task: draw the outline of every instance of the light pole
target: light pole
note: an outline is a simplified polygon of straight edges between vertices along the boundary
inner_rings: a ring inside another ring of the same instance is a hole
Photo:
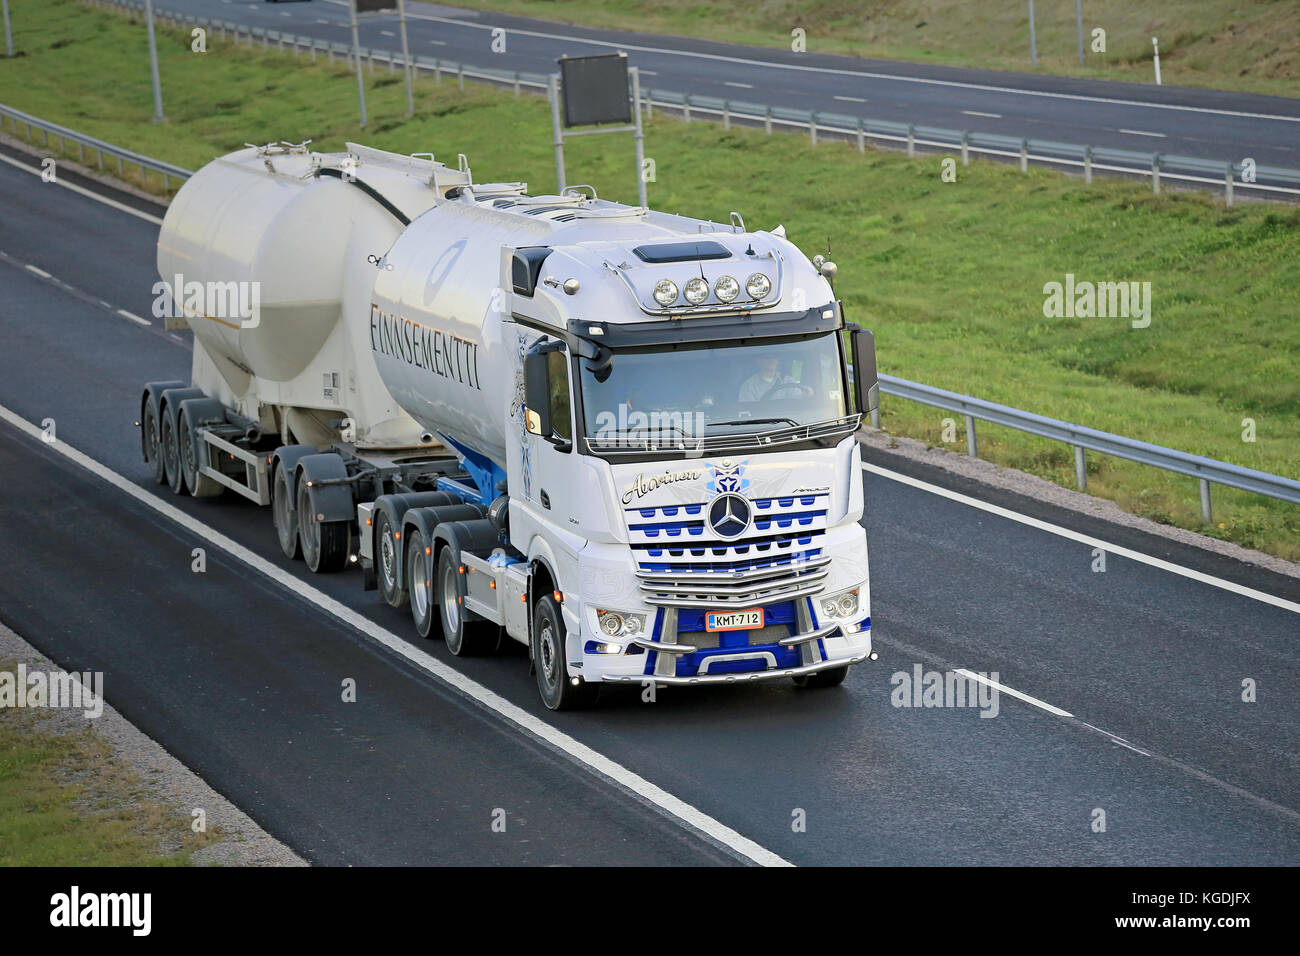
[[[1084,40],[1082,10],[1082,0],[1076,0],[1076,15],[1078,46],[1078,58],[1080,66],[1084,64]]]
[[[165,122],[162,100],[152,5],[152,0],[145,0],[146,12],[147,32],[155,109],[153,121],[157,123]]]

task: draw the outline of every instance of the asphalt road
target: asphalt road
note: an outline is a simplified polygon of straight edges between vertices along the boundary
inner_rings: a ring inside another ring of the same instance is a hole
[[[814,38],[810,52],[795,53],[784,47],[762,48],[684,38],[599,29],[410,1],[408,31],[411,54],[447,59],[473,66],[541,73],[553,73],[560,55],[581,56],[624,50],[643,73],[643,83],[654,89],[926,125],[1079,144],[1175,154],[1235,163],[1249,156],[1260,166],[1300,167],[1300,98],[925,65],[817,53]],[[154,8],[211,17],[343,43],[351,42],[349,8],[339,0],[271,4],[241,0],[158,0]],[[401,52],[395,15],[363,18],[360,31],[362,46]],[[505,52],[493,52],[493,29],[505,29]]]
[[[142,381],[188,377],[190,337],[127,320],[118,309],[149,319],[157,227],[0,162],[0,415],[55,424],[57,440],[258,556],[253,563],[196,537],[195,524],[168,517],[8,422],[0,420],[0,618],[64,667],[104,671],[107,700],[280,839],[315,863],[713,864],[739,862],[737,854],[622,785],[594,775],[584,761],[500,714],[515,706],[542,728],[554,728],[770,852],[794,864],[1296,864],[1300,859],[1300,723],[1295,702],[1300,684],[1300,607],[1276,605],[1111,553],[1105,573],[1093,573],[1091,547],[874,472],[865,475],[874,625],[881,660],[855,668],[841,689],[807,693],[784,684],[663,692],[649,705],[633,690],[609,693],[597,711],[555,715],[541,707],[523,655],[464,661],[415,636],[407,612],[386,608],[354,573],[317,577],[279,556],[267,511],[238,500],[178,498],[150,482],[133,424]],[[1296,582],[1129,531],[964,486],[968,492],[1295,603]],[[968,667],[1061,712],[1002,693],[996,719],[974,709],[893,707],[891,674]],[[486,689],[476,697],[398,652],[411,646]],[[360,616],[360,628],[295,586],[300,579]],[[357,679],[358,702],[341,702],[341,680]],[[1244,678],[1258,681],[1258,702],[1241,702]],[[207,572],[191,571],[196,546],[207,547]],[[491,830],[496,809],[506,811],[506,833]],[[1096,809],[1105,811],[1106,832],[1093,832]],[[805,832],[791,826],[797,809],[807,815]]]

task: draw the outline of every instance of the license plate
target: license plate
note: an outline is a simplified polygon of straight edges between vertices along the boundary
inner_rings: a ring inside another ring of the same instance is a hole
[[[706,617],[706,630],[711,632],[722,631],[745,630],[762,628],[764,623],[764,614],[762,608],[724,612],[707,612]]]

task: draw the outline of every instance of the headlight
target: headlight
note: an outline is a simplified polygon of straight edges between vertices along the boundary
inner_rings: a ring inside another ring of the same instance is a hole
[[[859,611],[859,588],[849,590],[821,598],[820,603],[823,615],[827,617],[845,619],[851,617]]]
[[[746,281],[746,292],[753,299],[763,299],[771,290],[771,281],[767,276],[761,273],[757,273],[750,276]]]
[[[653,298],[662,306],[667,307],[677,300],[678,294],[678,286],[671,280],[667,279],[663,279],[656,283],[653,289]]]
[[[715,294],[720,301],[728,303],[733,301],[739,295],[740,287],[736,279],[728,275],[724,275],[715,282],[714,289]]]
[[[687,281],[684,287],[684,296],[689,303],[693,305],[698,305],[702,303],[707,299],[710,290],[707,281],[702,278],[696,277]]]
[[[609,637],[625,637],[639,634],[645,629],[645,614],[627,613],[610,610],[598,609],[596,613],[598,626],[601,632]]]

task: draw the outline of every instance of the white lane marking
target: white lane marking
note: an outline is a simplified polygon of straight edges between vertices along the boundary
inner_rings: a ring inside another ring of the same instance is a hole
[[[315,22],[321,25],[332,25],[333,21],[318,18]]]
[[[33,265],[29,264],[25,265],[25,269],[42,278],[47,279],[52,279],[51,274],[40,269]]]
[[[744,83],[728,81],[724,81],[724,85],[736,88],[749,89],[753,89],[753,85]]]
[[[448,44],[444,41],[436,40],[431,40],[429,41],[431,45],[445,46]]]
[[[1068,712],[981,675],[962,668],[958,668],[954,671],[971,680],[977,681],[1046,711],[1056,716],[1070,718],[1075,716]]]
[[[162,219],[132,207],[96,193],[83,187],[57,179],[56,184],[77,193],[156,225],[162,225]],[[41,176],[41,170],[33,168],[0,153],[0,161],[36,176]]]
[[[864,103],[869,101],[865,98],[849,96],[835,95],[833,99],[846,102]]]
[[[115,313],[131,321],[144,326],[152,326],[151,322],[128,311],[123,309],[117,309]]]
[[[639,69],[640,75],[645,76],[656,76],[659,74],[655,71],[643,69]]]
[[[699,831],[755,863],[768,866],[791,866],[786,860],[565,733],[540,720],[489,689],[406,642],[384,628],[160,498],[140,488],[121,475],[61,440],[45,445],[112,486],[217,547],[302,598],[469,697],[497,715],[560,750],[586,770],[614,781],[686,826]],[[1,404],[0,418],[35,440],[42,441],[42,430]]]
[[[1143,136],[1161,138],[1166,138],[1166,134],[1161,133],[1121,128],[1117,131],[1126,134]]]
[[[961,110],[962,113],[967,115],[980,117],[995,118],[1002,118],[1002,115],[997,113],[976,111],[972,110]]]
[[[394,37],[397,35],[390,31],[385,30],[381,30],[381,35],[389,37]]]
[[[1300,123],[1300,116],[1257,113],[1076,94],[1071,94],[993,86],[983,84],[834,68],[781,63],[730,56],[597,40],[567,35],[512,29],[511,34],[580,43],[622,50],[719,61],[775,69],[941,86],[991,92],[1115,105],[1119,105]],[[419,19],[484,30],[496,29],[490,24],[473,23],[453,18],[407,13],[408,20]]]
[[[1104,541],[1045,521],[1027,516],[873,464],[863,463],[864,470],[1020,523],[1087,545],[1100,548],[1110,554],[1120,556],[1295,613],[1300,614],[1300,604],[1211,575]]]

